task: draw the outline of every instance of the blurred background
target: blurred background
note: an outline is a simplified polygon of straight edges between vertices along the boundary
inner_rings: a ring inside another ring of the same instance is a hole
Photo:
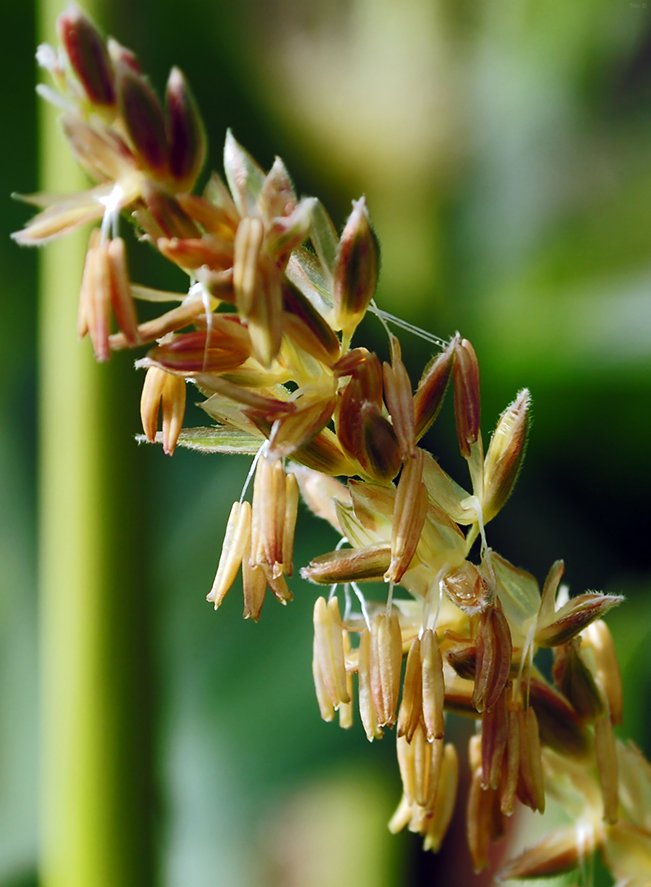
[[[301,193],[319,195],[340,228],[355,197],[365,194],[384,251],[379,306],[444,338],[459,330],[475,344],[482,370],[484,434],[523,385],[532,390],[534,420],[524,469],[509,505],[490,527],[489,542],[499,553],[543,579],[552,561],[562,556],[572,593],[595,589],[625,594],[629,601],[609,617],[624,671],[627,704],[623,731],[651,755],[651,730],[646,714],[651,698],[651,518],[651,11],[648,3],[605,0],[309,0],[114,0],[95,16],[105,30],[136,51],[160,94],[173,63],[184,69],[202,109],[210,140],[208,171],[221,168],[221,146],[228,126],[265,168],[282,155]],[[270,599],[258,625],[243,623],[237,585],[216,615],[206,603],[230,503],[239,495],[249,460],[177,452],[171,461],[155,448],[137,448],[140,374],[132,372],[132,355],[121,354],[100,370],[103,390],[98,433],[110,449],[114,479],[102,489],[114,506],[112,613],[105,637],[108,661],[114,656],[116,683],[127,690],[121,737],[129,764],[115,769],[114,818],[127,820],[135,865],[114,886],[215,887],[354,887],[482,882],[462,869],[464,835],[450,836],[440,857],[423,856],[413,836],[390,837],[385,826],[400,795],[392,736],[369,747],[358,724],[348,733],[320,721],[311,682],[311,612],[316,590],[293,578],[294,602],[284,610]],[[4,4],[0,44],[2,100],[0,107],[0,283],[3,299],[0,350],[0,886],[31,887],[37,884],[39,777],[39,721],[37,557],[38,256],[7,239],[31,214],[7,195],[38,188],[36,77],[37,10],[32,3]],[[175,290],[183,278],[144,246],[133,243],[130,256],[134,281]],[[466,480],[454,440],[450,402],[426,440],[429,448],[462,484]],[[332,547],[334,533],[304,513],[300,519],[295,564]],[[426,343],[405,333],[402,348],[414,384],[431,354]],[[385,336],[371,318],[358,335],[384,354]],[[206,424],[197,409],[185,424]]]

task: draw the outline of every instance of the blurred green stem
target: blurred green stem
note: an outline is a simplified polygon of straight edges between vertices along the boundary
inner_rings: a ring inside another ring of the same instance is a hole
[[[41,884],[46,887],[130,887],[152,883],[147,820],[148,785],[146,707],[142,702],[147,670],[140,667],[144,643],[137,626],[142,612],[140,588],[135,588],[134,552],[129,541],[131,507],[127,499],[129,470],[109,436],[116,433],[108,413],[121,368],[96,366],[88,341],[77,343],[75,335],[77,303],[87,230],[51,244],[40,253],[40,488],[41,712]],[[45,191],[71,191],[87,186],[62,137],[54,108],[41,104],[41,188]],[[55,44],[54,24],[62,8],[61,0],[39,0],[39,38]],[[90,15],[100,18],[99,0],[84,4]]]

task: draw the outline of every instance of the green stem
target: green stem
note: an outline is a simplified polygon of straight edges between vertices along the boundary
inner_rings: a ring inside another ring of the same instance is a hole
[[[133,887],[152,883],[147,820],[147,730],[142,723],[142,693],[146,670],[139,667],[143,644],[136,628],[141,611],[128,532],[118,515],[134,513],[126,489],[129,472],[108,436],[115,432],[108,418],[109,388],[116,383],[116,369],[96,366],[88,341],[78,343],[75,335],[78,294],[87,230],[51,244],[41,252],[40,281],[39,503],[41,634],[41,884],[45,887]],[[41,117],[41,186],[44,191],[71,191],[89,186],[70,157],[52,108],[44,106]],[[62,8],[61,0],[39,0],[40,39],[55,43],[54,23]],[[98,15],[98,0],[92,6],[87,12]]]

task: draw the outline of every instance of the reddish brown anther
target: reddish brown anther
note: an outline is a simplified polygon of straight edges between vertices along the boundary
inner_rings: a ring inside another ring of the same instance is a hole
[[[166,369],[188,375],[210,372],[222,373],[237,368],[250,355],[250,345],[245,329],[236,324],[214,317],[214,326],[208,330],[179,334],[163,344],[149,351],[148,358]]]
[[[498,604],[486,608],[479,616],[479,626],[476,639],[477,646],[475,687],[473,697],[473,703],[478,712],[490,710],[497,702],[508,680],[511,665],[512,647],[510,628]]]
[[[405,367],[399,356],[395,356],[392,365],[385,362],[383,366],[384,388],[384,395],[395,433],[399,443],[401,456],[404,461],[414,452],[415,444],[415,422],[411,383]]]
[[[301,575],[308,580],[320,584],[326,584],[367,581],[381,581],[389,565],[391,556],[391,550],[389,544],[379,544],[361,548],[341,549],[314,558],[307,567],[301,569]]]
[[[379,724],[373,696],[371,680],[371,632],[365,627],[360,636],[358,652],[358,690],[360,717],[368,740],[380,739],[383,735],[383,731]]]
[[[488,851],[491,842],[499,840],[504,834],[504,818],[499,805],[499,793],[492,789],[483,789],[482,784],[482,776],[480,764],[474,760],[480,758],[479,744],[480,737],[473,737],[470,744],[470,752],[472,777],[467,806],[467,838],[475,872],[479,873],[488,866]]]
[[[396,721],[396,712],[399,696],[402,659],[402,639],[398,615],[394,613],[390,615],[385,614],[377,615],[371,624],[370,666],[371,689],[379,726],[393,726]]]
[[[392,557],[390,566],[385,577],[387,581],[399,582],[409,567],[418,547],[428,511],[428,502],[427,489],[422,482],[423,450],[416,449],[404,464],[398,485],[395,500],[392,534]]]
[[[471,444],[475,443],[479,437],[480,423],[480,381],[479,366],[476,354],[472,345],[468,340],[456,337],[454,341],[454,362],[452,371],[454,387],[454,399],[458,441],[461,453],[466,458],[470,458]]]
[[[162,110],[158,100],[146,79],[130,66],[123,64],[117,64],[117,88],[120,111],[131,145],[147,171],[158,178],[166,178],[169,172],[169,153]]]
[[[519,771],[517,787],[517,796],[521,802],[535,811],[545,812],[545,801],[544,782],[543,777],[539,728],[535,713],[531,707],[525,710],[517,711],[519,739]]]
[[[387,481],[393,479],[400,469],[401,461],[399,444],[392,425],[383,414],[382,391],[382,369],[378,359],[374,354],[370,354],[352,370],[351,379],[340,394],[336,413],[337,433],[343,449],[359,462],[366,474],[373,480]]]
[[[91,21],[75,4],[71,4],[59,17],[57,21],[58,34],[72,68],[79,79],[91,103],[101,106],[111,106],[115,104],[114,72],[112,63],[104,41]]]
[[[346,675],[343,630],[336,596],[332,598],[327,603],[324,597],[319,597],[315,603],[314,612],[315,652],[320,668],[320,672],[334,707],[338,708],[340,704],[350,702]]]
[[[398,715],[397,732],[398,737],[405,736],[407,743],[411,742],[422,715],[422,672],[420,646],[421,648],[420,638],[415,638],[409,650],[405,672],[402,699]]]
[[[509,707],[508,717],[506,749],[504,754],[500,792],[500,805],[502,813],[508,816],[512,815],[514,811],[514,802],[517,790],[520,758],[520,719],[517,711],[513,707]]]
[[[149,367],[141,395],[141,417],[146,438],[151,442],[155,442],[159,410],[162,402],[162,440],[164,452],[168,455],[173,455],[182,427],[185,409],[186,395],[186,387],[185,380],[155,367]]]
[[[167,115],[166,128],[169,157],[170,174],[181,189],[191,190],[202,167],[205,158],[206,146],[205,132],[199,111],[186,81],[181,71],[175,67],[171,72],[168,80],[166,94],[166,107]]]
[[[434,422],[442,405],[449,381],[454,359],[456,337],[443,353],[434,357],[423,373],[413,400],[415,417],[415,433],[416,441],[420,439]]]
[[[482,756],[482,786],[486,788],[497,789],[500,785],[502,769],[502,761],[506,750],[509,728],[509,708],[511,695],[510,684],[507,684],[493,708],[483,712],[482,721],[481,746]]]
[[[428,742],[443,739],[444,727],[445,686],[443,671],[443,663],[436,632],[431,629],[425,629],[422,634],[420,644],[423,720]]]

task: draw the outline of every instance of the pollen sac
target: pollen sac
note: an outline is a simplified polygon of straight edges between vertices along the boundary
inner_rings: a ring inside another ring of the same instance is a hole
[[[517,787],[517,795],[520,801],[534,811],[538,810],[543,814],[545,807],[545,799],[539,728],[535,713],[533,708],[517,711],[519,738],[519,771]]]
[[[420,817],[415,817],[417,810],[412,810],[412,821],[410,829],[421,833],[425,824],[424,819],[434,808],[443,761],[443,744],[441,739],[431,743],[427,743],[422,723],[418,723],[412,741],[408,742],[405,736],[397,738],[397,753],[404,793],[409,802],[419,809]]]
[[[474,682],[476,674],[476,661],[477,647],[475,642],[456,642],[454,646],[450,647],[446,650],[446,660],[458,676],[466,680],[470,680]]]
[[[186,400],[186,386],[184,378],[166,373],[165,383],[162,392],[162,443],[165,454],[172,456],[182,429]]]
[[[428,742],[443,739],[444,725],[445,686],[443,672],[443,663],[436,632],[431,629],[425,629],[422,634],[420,642],[421,675],[422,687],[422,704],[423,718]]]
[[[431,742],[427,741],[424,728],[421,723],[417,729],[411,744],[414,752],[415,801],[429,813],[434,808],[443,758],[443,739],[437,739]]]
[[[443,588],[454,603],[468,615],[474,615],[483,611],[487,607],[489,592],[487,583],[476,566],[465,560],[458,568],[446,574],[442,581]]]
[[[341,703],[350,703],[351,699],[348,687],[345,664],[344,637],[337,599],[333,597],[327,604],[323,597],[319,597],[315,603],[314,614],[315,650],[322,678],[334,707],[338,708]]]
[[[353,680],[352,673],[346,666],[346,684],[349,702],[341,702],[338,710],[339,718],[339,726],[343,729],[350,729],[353,725]],[[343,642],[345,661],[348,661],[351,654],[351,648],[350,635],[348,631],[343,629]]]
[[[401,464],[398,441],[391,425],[382,413],[383,406],[382,399],[383,381],[381,364],[375,354],[368,354],[362,361],[351,369],[351,379],[339,394],[336,416],[337,434],[342,447],[351,457],[358,460],[366,473],[374,480],[391,480],[397,473]]]
[[[131,348],[140,343],[137,318],[132,295],[127,265],[125,245],[123,239],[118,237],[109,241],[106,248],[108,257],[111,291],[111,303],[117,324],[127,343]]]
[[[251,541],[252,534],[249,535],[242,559],[242,573],[244,608],[243,618],[258,621],[263,604],[267,585],[267,580],[262,567],[251,563],[252,550]],[[250,523],[253,527],[253,513]]]
[[[471,446],[478,440],[480,428],[480,384],[479,365],[475,351],[471,343],[466,339],[455,338],[454,343],[454,362],[453,366],[454,398],[457,433],[461,453],[467,460],[470,456]]]
[[[497,702],[508,680],[511,665],[512,649],[511,635],[507,621],[499,606],[490,606],[480,614],[476,642],[477,646],[475,688],[473,695],[473,703],[478,712],[490,710]]]
[[[163,113],[157,98],[145,78],[128,65],[120,63],[117,68],[117,89],[121,116],[124,121],[131,145],[147,171],[157,178],[165,178],[169,173],[169,155]]]
[[[442,405],[449,381],[454,360],[455,339],[446,350],[432,360],[423,373],[413,400],[415,419],[415,437],[418,441],[426,432],[434,422]]]
[[[539,878],[550,878],[570,872],[584,863],[586,857],[590,857],[595,851],[594,837],[591,828],[579,833],[577,826],[569,826],[554,831],[533,847],[528,849],[505,865],[498,874],[499,880]]]
[[[375,234],[371,226],[364,198],[353,203],[353,211],[348,219],[340,240],[334,272],[334,307],[333,328],[348,334],[352,333],[364,315],[375,292],[379,270],[379,245]]]
[[[172,372],[180,372],[187,376],[193,376],[204,373],[223,373],[237,368],[248,358],[251,348],[249,337],[246,329],[234,323],[215,318],[208,330],[179,334],[150,351],[147,356],[149,360]]]
[[[167,455],[172,455],[181,432],[185,409],[186,395],[185,380],[155,367],[150,367],[147,372],[141,398],[141,417],[146,438],[151,443],[155,442],[159,409],[162,401],[162,439],[164,451]]]
[[[313,645],[313,658],[312,663],[315,691],[320,712],[322,719],[327,722],[334,720],[334,709],[331,698],[322,675],[317,647],[317,640],[315,634]]]
[[[454,809],[457,791],[459,766],[456,748],[449,742],[444,749],[432,815],[427,822],[424,837],[424,850],[438,851],[450,823]]]
[[[482,789],[481,753],[479,749],[480,737],[472,737],[470,744],[470,753],[472,777],[467,806],[467,839],[473,862],[475,873],[480,872],[488,866],[488,850],[491,842],[498,840],[504,835],[504,819],[500,809],[498,792],[492,789]]]
[[[242,562],[245,550],[250,538],[251,522],[251,505],[247,502],[235,502],[232,507],[227,524],[221,555],[216,575],[211,589],[206,600],[213,602],[215,609],[219,607],[225,595],[232,585]]]
[[[504,755],[502,779],[500,789],[500,810],[509,817],[513,814],[518,782],[520,759],[520,719],[516,710],[509,705],[506,746]]]
[[[173,68],[168,79],[166,94],[166,107],[167,115],[166,130],[169,153],[170,174],[181,190],[191,190],[204,163],[206,150],[206,141],[202,120],[196,104],[182,72],[177,68]]]
[[[398,617],[394,612],[391,616],[384,614],[376,616],[372,623],[371,632],[370,661],[371,688],[379,725],[392,727],[396,721],[396,711],[400,688],[402,657],[402,638]]]
[[[327,584],[366,581],[383,581],[383,577],[390,564],[391,554],[391,547],[386,544],[376,544],[362,548],[340,549],[313,559],[307,567],[301,569],[301,575],[305,578],[318,584]]]
[[[551,622],[538,628],[535,638],[537,644],[546,647],[556,646],[567,642],[584,630],[594,621],[604,616],[612,607],[617,605],[624,600],[623,596],[595,593],[584,593],[572,599],[555,613]]]
[[[281,460],[271,460],[263,455],[258,462],[254,486],[254,497],[259,519],[258,527],[257,550],[253,550],[253,557],[258,565],[269,567],[271,578],[276,579],[283,575],[284,561],[284,534],[286,515],[286,494],[287,490],[284,471]],[[275,591],[270,581],[271,588]]]
[[[297,479],[293,474],[288,474],[285,478],[285,516],[283,532],[283,571],[285,576],[291,576],[293,572],[293,552],[295,532],[299,500],[299,491]]]
[[[383,364],[384,390],[384,395],[399,445],[402,459],[406,460],[414,453],[415,441],[415,428],[414,405],[412,397],[411,383],[405,367],[399,355],[396,355],[393,360],[393,366],[387,363]]]
[[[421,643],[419,638],[415,638],[411,645],[407,659],[401,704],[398,717],[397,730],[398,737],[405,736],[407,743],[411,742],[422,715],[422,670],[420,650]]]
[[[400,452],[398,442],[392,426],[385,417],[378,412],[371,404],[363,404],[361,412],[361,447],[357,458],[365,473],[373,480],[390,481],[397,475],[401,464]]]
[[[399,582],[409,567],[418,547],[428,511],[428,500],[427,489],[422,481],[423,461],[423,450],[417,450],[405,462],[397,488],[393,519],[392,542],[392,555],[390,567],[385,576],[386,581]]]
[[[70,5],[66,11],[60,15],[57,21],[58,34],[72,68],[79,79],[90,102],[95,105],[110,107],[114,105],[116,101],[113,66],[104,41],[88,17],[76,6]]]
[[[82,338],[89,333],[96,360],[105,361],[109,359],[110,353],[109,341],[110,323],[110,281],[106,257],[100,256],[101,247],[99,229],[94,229],[90,237],[82,277],[77,325],[77,335]]]
[[[523,460],[527,437],[530,400],[529,392],[525,389],[518,394],[516,399],[503,413],[493,434],[484,463],[484,488],[482,505],[484,522],[487,523],[501,510],[511,493]]]
[[[358,652],[358,691],[360,716],[367,738],[371,742],[375,739],[382,739],[383,731],[379,724],[373,696],[371,681],[371,632],[365,627],[360,636]]]
[[[502,762],[507,745],[509,725],[510,684],[507,684],[501,694],[497,702],[490,711],[483,711],[482,722],[481,746],[482,756],[482,784],[483,788],[499,789],[502,771]]]

